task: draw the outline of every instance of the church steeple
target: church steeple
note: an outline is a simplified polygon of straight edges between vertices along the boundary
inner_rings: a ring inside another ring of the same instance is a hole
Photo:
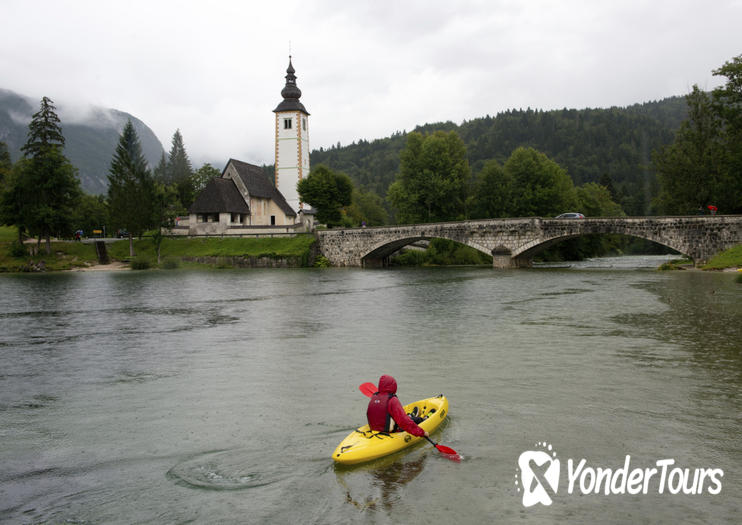
[[[307,209],[306,205],[301,202],[296,187],[298,182],[308,175],[310,170],[309,157],[309,136],[308,125],[309,113],[300,101],[301,91],[296,84],[296,77],[290,56],[285,78],[287,82],[281,92],[283,100],[273,111],[275,116],[275,185],[284,197],[289,205],[298,213],[301,209]]]
[[[295,71],[292,64],[291,56],[289,56],[289,65],[286,71],[286,83],[281,92],[281,94],[284,100],[273,110],[274,112],[291,111],[300,111],[307,115],[310,115],[303,105],[299,100],[302,94],[296,83],[296,78]]]

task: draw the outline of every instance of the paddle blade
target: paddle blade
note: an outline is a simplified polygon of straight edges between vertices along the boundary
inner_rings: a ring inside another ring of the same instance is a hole
[[[454,450],[448,447],[441,445],[435,445],[435,448],[440,452],[447,458],[453,461],[460,462],[462,457]]]
[[[359,389],[365,396],[370,397],[376,392],[377,392],[377,388],[373,383],[367,382],[360,385],[359,384]]]

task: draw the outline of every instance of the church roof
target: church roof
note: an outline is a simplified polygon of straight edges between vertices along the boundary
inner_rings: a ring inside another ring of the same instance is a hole
[[[310,115],[302,103],[299,100],[301,96],[301,91],[296,84],[296,78],[294,69],[291,60],[290,56],[289,65],[287,69],[286,82],[285,86],[281,92],[284,100],[272,111],[276,112],[291,111],[300,111],[307,115]]]
[[[227,213],[250,213],[249,207],[232,180],[217,177],[210,180],[194,201],[189,210],[193,214],[229,212]]]
[[[227,166],[231,163],[251,196],[273,200],[286,215],[295,217],[296,213],[288,203],[280,192],[273,184],[262,168],[245,162],[234,159],[229,159]]]

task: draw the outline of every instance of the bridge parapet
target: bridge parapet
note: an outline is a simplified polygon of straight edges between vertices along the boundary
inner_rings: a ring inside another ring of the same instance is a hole
[[[596,234],[623,234],[646,239],[665,245],[691,257],[698,265],[717,253],[742,242],[742,216],[681,216],[677,217],[617,217],[576,219],[523,218],[482,220],[352,229],[323,230],[317,232],[320,252],[335,266],[382,266],[387,263],[389,256],[404,246],[416,241],[437,238],[450,239],[493,256],[493,266],[500,268],[528,266],[534,254],[553,244],[565,239]]]

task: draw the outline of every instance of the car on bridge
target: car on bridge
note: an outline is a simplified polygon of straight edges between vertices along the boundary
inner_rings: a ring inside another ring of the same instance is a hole
[[[558,219],[584,219],[585,217],[583,214],[574,212],[568,212],[570,213],[565,213],[561,214],[556,217]]]

